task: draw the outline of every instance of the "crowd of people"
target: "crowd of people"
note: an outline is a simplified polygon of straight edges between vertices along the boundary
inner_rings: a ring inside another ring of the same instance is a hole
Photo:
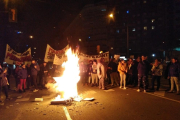
[[[140,92],[142,87],[144,92],[148,91],[147,90],[147,89],[151,91],[159,91],[159,90],[161,83],[161,78],[166,78],[169,82],[169,93],[172,93],[176,91],[178,96],[180,94],[179,89],[178,79],[180,71],[180,65],[176,58],[172,58],[170,62],[169,63],[164,65],[161,59],[157,59],[152,63],[149,62],[146,55],[142,55],[141,57],[136,57],[138,58],[134,60],[130,58],[128,61],[122,60],[124,59],[118,60],[114,59],[116,58],[110,59],[110,61],[107,65],[102,61],[104,60],[99,60],[97,63],[97,60],[89,61],[89,65],[85,65],[84,62],[81,62],[80,67],[80,71],[81,81],[83,85],[97,86],[101,89],[107,89],[104,85],[104,81],[107,80],[107,84],[109,84],[112,86],[117,86],[122,89],[127,89],[127,85],[131,86],[132,87],[138,87],[137,91]],[[155,84],[154,84],[156,80],[157,82],[157,87],[156,89],[154,88]],[[176,87],[174,89],[174,83]]]
[[[95,60],[90,60],[87,66],[82,60],[79,64],[80,74],[80,81],[84,87],[86,85],[94,86],[98,87],[103,90],[107,89],[105,85],[105,80],[112,86],[117,86],[121,89],[127,89],[126,85],[130,85],[134,87],[138,86],[137,92],[140,92],[142,87],[144,92],[148,89],[155,91],[154,84],[157,80],[157,86],[156,91],[160,91],[159,90],[161,83],[161,79],[163,75],[169,82],[169,93],[173,93],[176,89],[177,94],[180,95],[178,81],[180,70],[180,65],[176,58],[172,58],[171,61],[167,65],[165,69],[161,59],[155,59],[154,64],[147,61],[147,56],[143,55],[134,60],[130,58],[128,61],[122,60],[110,59],[110,61],[107,65],[102,59]],[[33,86],[34,87],[33,92],[37,92],[40,89],[44,89],[49,80],[53,77],[59,77],[62,73],[59,67],[54,64],[53,69],[50,69],[46,62],[43,62],[43,64],[38,65],[36,61],[33,59],[31,64],[27,64],[17,65],[13,73],[16,83],[16,91],[20,92],[24,92],[29,89]],[[8,89],[10,89],[9,82],[9,77],[10,73],[7,66],[0,66],[0,97],[2,89],[5,94],[7,100],[9,100]],[[151,74],[151,84],[149,84],[149,80],[148,78]],[[37,77],[40,80],[37,83]],[[175,88],[173,87],[175,83]],[[1,96],[0,99],[1,102]]]

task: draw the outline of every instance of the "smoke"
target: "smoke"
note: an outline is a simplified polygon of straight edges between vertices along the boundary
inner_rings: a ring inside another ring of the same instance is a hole
[[[48,89],[48,91],[56,93],[58,93],[60,92],[56,89],[57,87],[55,83],[48,83],[44,86]]]

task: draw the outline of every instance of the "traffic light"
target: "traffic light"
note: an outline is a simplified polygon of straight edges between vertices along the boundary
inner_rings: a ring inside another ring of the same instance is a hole
[[[99,55],[100,51],[100,45],[97,45],[97,52]]]
[[[17,10],[13,8],[14,9],[10,9],[9,12],[9,22],[17,22]]]

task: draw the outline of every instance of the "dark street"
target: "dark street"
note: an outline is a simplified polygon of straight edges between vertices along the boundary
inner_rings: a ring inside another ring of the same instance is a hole
[[[179,95],[171,94],[172,93],[167,93],[162,89],[159,91],[154,93],[150,92],[145,93],[143,92],[137,92],[135,88],[129,88],[125,90],[121,89],[118,87],[111,88],[109,85],[108,90],[102,90],[97,87],[83,86],[79,83],[78,86],[79,95],[85,98],[90,98],[94,97],[96,99],[93,101],[85,101],[77,102],[73,101],[72,103],[56,105],[50,105],[51,101],[56,95],[46,90],[41,90],[36,93],[34,93],[30,90],[22,94],[11,91],[11,96],[12,100],[8,101],[5,101],[5,104],[0,106],[1,115],[0,116],[1,120],[38,120],[42,119],[51,120],[59,120],[57,119],[66,120],[109,120],[121,120],[119,119],[127,120],[131,120],[129,119],[135,120],[139,119],[148,120],[175,120],[179,119],[180,98]],[[33,102],[35,98],[43,98],[43,102]]]

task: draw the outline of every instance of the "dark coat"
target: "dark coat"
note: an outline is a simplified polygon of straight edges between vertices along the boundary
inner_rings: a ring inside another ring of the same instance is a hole
[[[138,74],[141,75],[147,75],[148,68],[146,63],[144,61],[140,61],[142,62],[139,62],[137,69],[138,70]]]
[[[30,75],[31,75],[31,67],[27,67],[27,74]]]
[[[171,63],[169,69],[169,71],[168,76],[171,77],[179,77],[180,67],[180,65],[177,63]]]
[[[7,82],[6,75],[4,74],[2,69],[0,69],[0,86],[6,86],[7,84]],[[0,90],[0,92],[1,92],[1,91]]]
[[[39,69],[40,71],[39,65],[35,64],[31,64],[31,75],[36,75],[37,76]],[[35,68],[36,65],[37,68]]]
[[[19,70],[18,75],[20,79],[26,79],[28,75],[27,73],[27,69],[21,68],[23,69]]]

